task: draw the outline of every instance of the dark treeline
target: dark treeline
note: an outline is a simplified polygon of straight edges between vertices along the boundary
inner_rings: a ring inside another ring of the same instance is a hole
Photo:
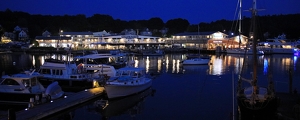
[[[40,36],[45,30],[49,31],[53,35],[58,35],[60,29],[66,32],[78,32],[89,31],[94,32],[106,30],[106,31],[116,33],[120,33],[122,30],[127,29],[142,30],[146,28],[153,32],[153,35],[161,37],[163,36],[160,30],[165,28],[169,29],[165,36],[169,37],[174,34],[182,32],[198,32],[198,25],[190,24],[188,20],[180,18],[171,19],[164,23],[162,19],[157,17],[150,18],[149,20],[137,20],[127,21],[116,19],[109,15],[95,14],[90,17],[86,17],[85,15],[81,14],[71,16],[69,15],[58,16],[46,15],[32,15],[28,13],[16,11],[12,11],[8,9],[4,11],[0,11],[0,36],[5,32],[12,32],[16,26],[28,28],[28,33],[31,39],[36,36]],[[288,39],[298,39],[300,35],[300,14],[291,14],[289,15],[283,15],[261,16],[258,17],[258,29],[260,39],[268,38],[272,38],[284,33]],[[221,31],[227,34],[233,32],[237,34],[238,29],[236,21],[224,20],[225,19],[214,21],[209,23],[199,22],[199,32],[217,31]],[[250,18],[244,17],[242,21],[242,34],[248,36],[250,23]]]

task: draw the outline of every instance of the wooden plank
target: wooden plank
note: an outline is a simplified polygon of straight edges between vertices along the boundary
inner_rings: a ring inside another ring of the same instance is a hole
[[[57,99],[58,100],[53,100],[53,102],[50,102],[39,105],[36,106],[27,110],[23,110],[18,112],[16,112],[16,120],[25,120],[23,119],[30,120],[35,120],[43,118],[48,116],[66,109],[80,104],[88,101],[95,98],[100,96],[103,95],[104,91],[104,88],[102,87],[98,87],[96,88],[88,89],[85,91],[83,91],[73,94],[70,95],[65,98]]]

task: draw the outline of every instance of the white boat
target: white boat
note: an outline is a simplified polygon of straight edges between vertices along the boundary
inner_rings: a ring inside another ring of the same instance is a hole
[[[108,98],[111,99],[123,97],[137,93],[142,91],[148,88],[152,85],[152,79],[146,77],[146,73],[144,68],[124,67],[125,68],[118,69],[117,72],[116,77],[112,77],[108,80],[104,86]]]
[[[77,66],[75,62],[54,60],[52,59],[50,60],[46,60],[42,66],[40,66],[40,68],[38,72],[42,77],[40,78],[40,82],[44,85],[48,85],[55,81],[56,81],[64,88],[72,88],[85,89],[99,86],[99,82],[101,79],[100,74],[98,74],[96,70],[92,72],[86,70],[88,69],[83,69],[83,65],[79,65]]]
[[[291,42],[287,42],[284,34],[282,35],[281,35],[276,38],[272,39],[268,39],[264,42],[260,42],[257,47],[258,49],[262,49],[266,54],[294,54],[298,52],[299,50],[296,46],[296,44]]]
[[[22,73],[10,75],[6,75],[2,76],[2,80],[0,84],[0,101],[5,103],[22,104],[26,104],[33,101],[29,100],[32,99],[37,102],[42,102],[43,97],[44,98],[51,99],[56,99],[61,97],[65,94],[64,93],[61,88],[57,83],[50,84],[45,90],[44,86],[39,82],[39,79],[40,75],[33,72],[26,71],[25,73]]]
[[[182,65],[208,65],[208,64],[210,61],[210,59],[202,58],[189,58],[191,59],[187,59],[182,62]]]
[[[209,66],[205,65],[198,66],[194,65],[185,65],[184,64],[183,69],[185,72],[197,71],[202,70],[200,71],[205,71],[209,69]]]
[[[201,55],[200,52],[200,48],[199,50],[199,54],[189,55],[185,56],[188,58],[182,61],[182,65],[208,65],[210,61],[210,56],[205,55]]]
[[[124,54],[113,54],[115,55],[109,54],[101,54],[95,53],[97,54],[91,54],[82,56],[78,56],[74,58],[74,61],[78,64],[82,63],[92,65],[101,65],[103,64],[108,65],[112,65],[110,66],[115,67],[110,69],[110,71],[114,71],[113,69],[117,68],[116,69],[127,66],[126,65],[127,59],[128,59],[126,55]]]
[[[99,74],[109,76],[109,77],[114,76],[116,75],[116,71],[115,67],[111,65],[105,64],[103,63],[108,63],[108,59],[109,59],[111,55],[109,54],[89,54],[91,55],[79,56],[75,57],[74,60],[76,63],[77,64],[81,64],[85,70],[89,73],[93,73],[93,77],[99,76]]]

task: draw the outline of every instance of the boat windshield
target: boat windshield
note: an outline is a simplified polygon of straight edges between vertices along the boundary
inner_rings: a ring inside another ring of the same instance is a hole
[[[20,85],[18,82],[12,79],[8,79],[10,78],[3,80],[4,81],[0,84],[3,85]]]

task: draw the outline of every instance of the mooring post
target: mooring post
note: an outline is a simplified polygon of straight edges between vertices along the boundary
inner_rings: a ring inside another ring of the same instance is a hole
[[[32,108],[34,105],[34,98],[30,98],[28,105],[28,108]]]
[[[16,120],[16,116],[15,111],[14,109],[9,109],[8,112],[8,120]]]
[[[293,82],[292,75],[292,70],[293,69],[289,68],[289,93],[293,93],[292,80]]]

